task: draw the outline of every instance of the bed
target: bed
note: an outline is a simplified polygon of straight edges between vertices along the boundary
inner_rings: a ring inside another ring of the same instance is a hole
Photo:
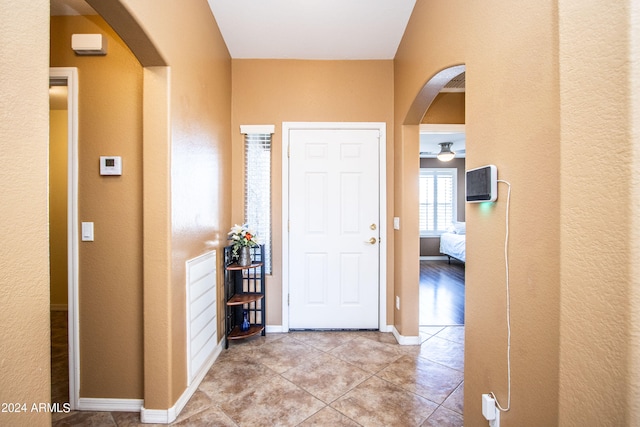
[[[464,222],[455,222],[447,230],[447,231],[440,236],[440,253],[448,256],[450,262],[452,257],[465,263],[466,259],[466,227]]]

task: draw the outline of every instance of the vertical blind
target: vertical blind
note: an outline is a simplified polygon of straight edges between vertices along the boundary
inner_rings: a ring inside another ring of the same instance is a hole
[[[445,231],[456,218],[456,180],[457,174],[456,169],[421,169],[419,181],[419,222],[421,234],[431,234],[436,235]]]
[[[264,262],[266,274],[271,274],[272,260],[271,211],[271,134],[257,133],[246,133],[245,138],[245,223],[256,232],[259,239],[265,246]]]

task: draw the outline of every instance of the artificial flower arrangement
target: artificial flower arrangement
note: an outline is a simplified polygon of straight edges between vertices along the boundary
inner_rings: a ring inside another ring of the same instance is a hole
[[[238,260],[240,248],[245,247],[254,247],[260,244],[256,235],[254,231],[249,228],[247,224],[241,225],[235,224],[231,229],[231,230],[228,234],[228,240],[231,240],[232,252],[232,257]]]

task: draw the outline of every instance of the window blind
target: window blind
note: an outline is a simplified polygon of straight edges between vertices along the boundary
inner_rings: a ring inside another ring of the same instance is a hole
[[[265,246],[265,274],[271,274],[272,268],[271,203],[271,143],[272,135],[268,133],[245,133],[245,223],[255,231],[260,240]]]
[[[421,169],[419,181],[419,223],[421,235],[436,235],[440,234],[446,230],[456,218],[456,189],[457,173],[456,169]]]

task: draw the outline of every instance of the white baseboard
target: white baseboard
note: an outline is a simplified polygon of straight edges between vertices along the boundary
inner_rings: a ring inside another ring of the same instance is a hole
[[[428,260],[426,261],[432,260],[436,260],[441,261],[439,260],[447,261],[449,258],[446,256],[420,256],[420,260]]]
[[[176,405],[168,409],[164,410],[146,409],[143,407],[140,412],[141,423],[164,424],[169,424],[173,422],[177,418]]]
[[[400,334],[394,326],[392,330],[392,332],[398,343],[398,344],[403,345],[421,345],[420,336],[404,336]]]
[[[104,398],[84,398],[80,397],[77,410],[81,411],[118,412],[139,412],[143,406],[143,399],[126,399]]]
[[[50,304],[50,311],[68,311],[68,305],[66,304]]]
[[[265,331],[266,329],[266,333],[282,333],[283,329],[282,325],[267,325]],[[392,332],[394,327],[393,325],[382,325],[379,329],[380,332]]]
[[[282,333],[283,329],[282,325],[267,325],[266,328],[266,333]],[[392,325],[382,325],[379,329],[380,332],[393,332],[394,326]]]
[[[393,332],[394,326],[392,325],[382,325],[379,329],[380,332],[384,332],[386,333]]]
[[[176,420],[178,416],[189,400],[197,390],[200,384],[211,367],[222,351],[224,341],[224,337],[217,345],[209,358],[203,363],[202,367],[191,383],[178,399],[172,407],[167,409],[147,409],[142,406],[139,408],[141,421],[142,423],[165,424],[169,424]]]

